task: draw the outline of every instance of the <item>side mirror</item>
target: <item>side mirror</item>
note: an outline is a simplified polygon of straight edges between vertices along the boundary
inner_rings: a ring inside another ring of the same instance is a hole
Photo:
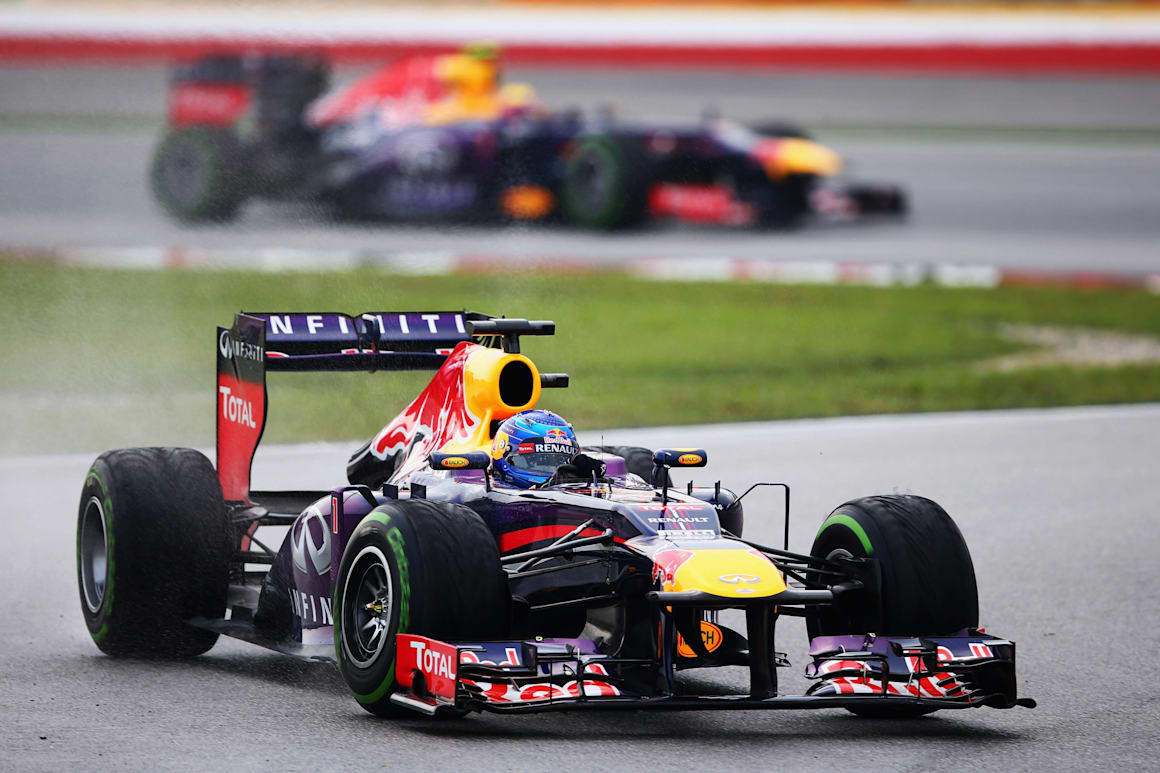
[[[653,458],[654,466],[671,467],[704,467],[707,463],[707,454],[703,449],[685,448],[677,449],[661,449],[655,452]]]
[[[490,467],[492,460],[488,453],[480,451],[463,453],[449,453],[435,452],[431,454],[428,460],[432,469],[441,470],[486,470]]]
[[[660,449],[655,452],[653,458],[652,486],[662,485],[662,500],[667,501],[668,482],[669,478],[666,472],[667,468],[678,467],[704,467],[707,463],[707,454],[703,449],[685,448],[677,449]]]

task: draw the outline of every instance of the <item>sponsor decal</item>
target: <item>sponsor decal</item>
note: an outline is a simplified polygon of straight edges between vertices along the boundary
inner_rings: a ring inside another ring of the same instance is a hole
[[[331,564],[331,543],[330,532],[320,511],[312,505],[296,522],[291,531],[291,547],[292,557],[295,568],[304,573],[309,574],[309,568],[313,567],[314,573],[320,576],[328,575]]]
[[[707,510],[709,506],[702,504],[670,504],[664,505],[658,504],[654,505],[650,504],[638,505],[634,509],[642,511],[662,511],[676,513],[692,511],[695,512],[703,512]]]
[[[401,687],[412,688],[415,670],[423,675],[426,689],[429,694],[451,700],[455,698],[459,652],[457,647],[423,637],[404,634],[398,634],[396,641],[397,662],[396,667],[396,678]]]
[[[402,210],[450,210],[462,208],[473,204],[477,197],[477,188],[473,182],[465,180],[438,179],[432,180],[404,176],[387,179],[382,185],[379,199],[384,206],[398,208]]]
[[[409,314],[376,313],[368,312],[361,315],[363,322],[373,328],[377,328],[380,335],[385,338],[395,338],[400,336],[415,337],[424,337],[429,334],[451,338],[467,334],[462,314],[444,315],[436,313]],[[440,348],[436,353],[449,354],[455,349]],[[454,333],[450,330],[450,325],[454,325]]]
[[[671,524],[680,525],[690,523],[705,523],[709,522],[709,518],[705,517],[674,517],[664,518],[651,517],[647,518],[648,523],[663,524]]]
[[[648,196],[648,208],[656,218],[672,217],[689,222],[720,223],[735,225],[751,224],[756,218],[756,209],[752,204],[737,200],[733,192],[724,186],[695,184],[661,183],[651,187]]]
[[[462,457],[454,456],[456,457],[448,457],[443,459],[441,463],[442,467],[450,469],[462,468],[468,466],[468,460]]]
[[[706,650],[711,653],[717,650],[722,645],[724,638],[722,630],[716,625],[707,621],[700,621],[700,631],[702,642]],[[678,633],[677,651],[680,656],[688,658],[696,657],[696,653]]]
[[[455,672],[454,665],[456,660],[450,654],[426,647],[426,643],[419,641],[412,641],[410,645],[415,651],[416,662],[422,672],[447,678],[454,678]]]
[[[676,571],[694,555],[692,551],[673,548],[658,551],[653,557],[654,564],[652,576],[654,583],[658,582],[666,589],[674,584]]]
[[[391,480],[402,480],[423,467],[431,454],[453,441],[467,441],[481,421],[467,410],[464,389],[463,366],[475,345],[460,343],[420,395],[376,436],[371,445],[371,452],[374,457],[385,460],[397,454],[401,455]]]
[[[503,458],[509,448],[510,440],[509,436],[503,432],[497,432],[494,437],[492,458],[497,459]]]
[[[703,461],[703,457],[698,454],[688,453],[690,454],[682,454],[678,459],[679,464],[684,465],[694,465],[699,464]]]
[[[971,642],[969,645],[972,655],[977,658],[990,658],[994,657],[993,653],[989,646],[980,642]]]
[[[547,442],[564,442],[571,443],[571,440],[566,431],[561,428],[554,427],[547,430],[544,437]]]
[[[555,198],[549,189],[543,187],[526,185],[528,186],[514,186],[505,190],[501,197],[501,209],[510,216],[518,219],[533,220],[543,218],[555,208]]]
[[[238,314],[233,328],[217,328],[217,393],[216,430],[217,471],[223,494],[229,501],[248,501],[251,460],[262,431],[265,417],[265,324],[258,319]],[[248,539],[243,537],[242,544],[247,544]]]
[[[455,137],[449,133],[438,131],[415,131],[401,136],[394,149],[396,162],[400,171],[405,175],[420,177],[443,175],[452,171],[459,161],[460,153]]]
[[[517,448],[517,453],[521,454],[536,453],[546,453],[571,454],[575,452],[575,446],[565,438],[565,442],[530,442],[520,443]]]
[[[483,698],[494,703],[521,703],[558,700],[578,697],[582,694],[591,697],[620,695],[618,688],[604,680],[582,677],[578,680],[570,680],[562,684],[546,682],[518,685],[498,682],[494,683],[480,682],[464,679],[463,683],[480,688]],[[515,648],[507,648],[505,661],[498,663],[488,660],[481,660],[475,652],[466,651],[460,652],[460,662],[501,667],[521,665]],[[609,676],[603,664],[591,662],[584,665],[582,674],[587,675]],[[572,673],[572,666],[567,664],[551,664],[552,676],[560,676]]]
[[[169,101],[169,122],[176,127],[181,127],[197,125],[209,125],[221,127],[232,126],[240,117],[250,103],[250,91],[244,84],[195,83],[181,83],[170,92]]]
[[[820,676],[828,674],[834,675],[823,680],[822,684],[831,688],[835,694],[870,694],[905,695],[930,698],[961,697],[965,694],[963,685],[955,679],[954,673],[944,672],[918,677],[913,675],[927,672],[922,658],[910,656],[904,658],[910,677],[893,681],[867,661],[853,660],[833,660],[816,663],[816,673]],[[811,690],[811,694],[817,694],[823,690]]]
[[[308,624],[321,625],[333,625],[331,610],[331,598],[316,596],[304,593],[295,589],[289,589],[290,597],[293,610],[300,619],[304,626]]]
[[[745,574],[729,574],[718,577],[718,580],[725,583],[734,584],[741,584],[739,583],[751,584],[758,583],[761,579],[757,576]]]
[[[263,361],[263,346],[242,340],[234,337],[229,329],[221,329],[218,342],[219,350],[223,358],[228,359],[238,358],[259,362]]]
[[[219,403],[222,413],[222,418],[245,427],[256,429],[257,425],[254,420],[254,407],[251,401],[243,399],[232,394],[231,386],[219,385]]]

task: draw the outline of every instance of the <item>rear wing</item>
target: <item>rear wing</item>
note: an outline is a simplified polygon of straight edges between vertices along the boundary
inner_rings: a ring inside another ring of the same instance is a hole
[[[555,323],[499,318],[473,311],[384,311],[352,316],[340,313],[298,313],[238,312],[231,328],[217,328],[217,387],[216,442],[218,475],[226,501],[249,503],[251,463],[265,427],[267,411],[266,372],[304,372],[333,371],[356,372],[438,370],[456,345],[467,341],[518,352],[520,335],[553,335]],[[565,374],[542,374],[543,386],[567,386]]]

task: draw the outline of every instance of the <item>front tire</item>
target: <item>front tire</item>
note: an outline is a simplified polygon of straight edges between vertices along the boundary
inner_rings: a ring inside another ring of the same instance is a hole
[[[897,186],[857,184],[849,186],[847,193],[856,204],[860,215],[872,216],[904,217],[908,212],[908,200],[904,191]]]
[[[218,634],[191,627],[183,621],[193,617],[220,618],[224,615],[233,547],[227,513],[217,476],[208,458],[194,450],[177,448],[136,448],[105,452],[95,461],[86,477],[79,506],[77,534],[78,582],[82,610],[88,630],[97,646],[108,655],[181,658],[194,656],[212,648]]]
[[[813,543],[811,555],[825,558],[840,555],[877,559],[881,575],[880,603],[853,609],[819,607],[807,617],[808,636],[875,633],[879,635],[910,636],[952,633],[978,626],[977,585],[971,557],[960,530],[944,509],[930,499],[909,495],[866,497],[839,506],[823,523]],[[873,718],[913,718],[936,710],[923,707],[850,708],[856,715]]]
[[[494,538],[478,514],[460,505],[408,499],[381,505],[364,518],[351,536],[340,564],[333,603],[335,649],[340,671],[351,693],[366,711],[381,716],[413,716],[389,701],[395,690],[395,636],[403,632],[448,641],[500,639],[507,633],[510,622],[510,596]]]

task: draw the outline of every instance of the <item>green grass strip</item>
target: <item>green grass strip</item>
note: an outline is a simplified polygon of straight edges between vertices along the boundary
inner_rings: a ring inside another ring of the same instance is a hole
[[[238,309],[270,311],[477,310],[499,315],[556,320],[557,336],[523,338],[523,351],[545,372],[570,372],[571,388],[545,391],[540,404],[570,418],[580,430],[621,426],[665,425],[888,413],[1160,401],[1160,364],[1101,367],[1051,366],[1002,372],[980,368],[981,361],[1029,349],[1002,336],[1004,323],[1076,327],[1160,336],[1160,301],[1144,290],[1110,289],[790,286],[755,283],[673,283],[642,281],[618,273],[557,277],[519,273],[440,277],[394,275],[371,269],[338,272],[158,271],[98,270],[30,262],[0,262],[0,324],[6,334],[0,337],[0,454],[76,451],[147,445],[209,446],[214,439],[216,325],[228,325]],[[323,374],[271,374],[266,443],[370,438],[427,384],[430,373]]]

